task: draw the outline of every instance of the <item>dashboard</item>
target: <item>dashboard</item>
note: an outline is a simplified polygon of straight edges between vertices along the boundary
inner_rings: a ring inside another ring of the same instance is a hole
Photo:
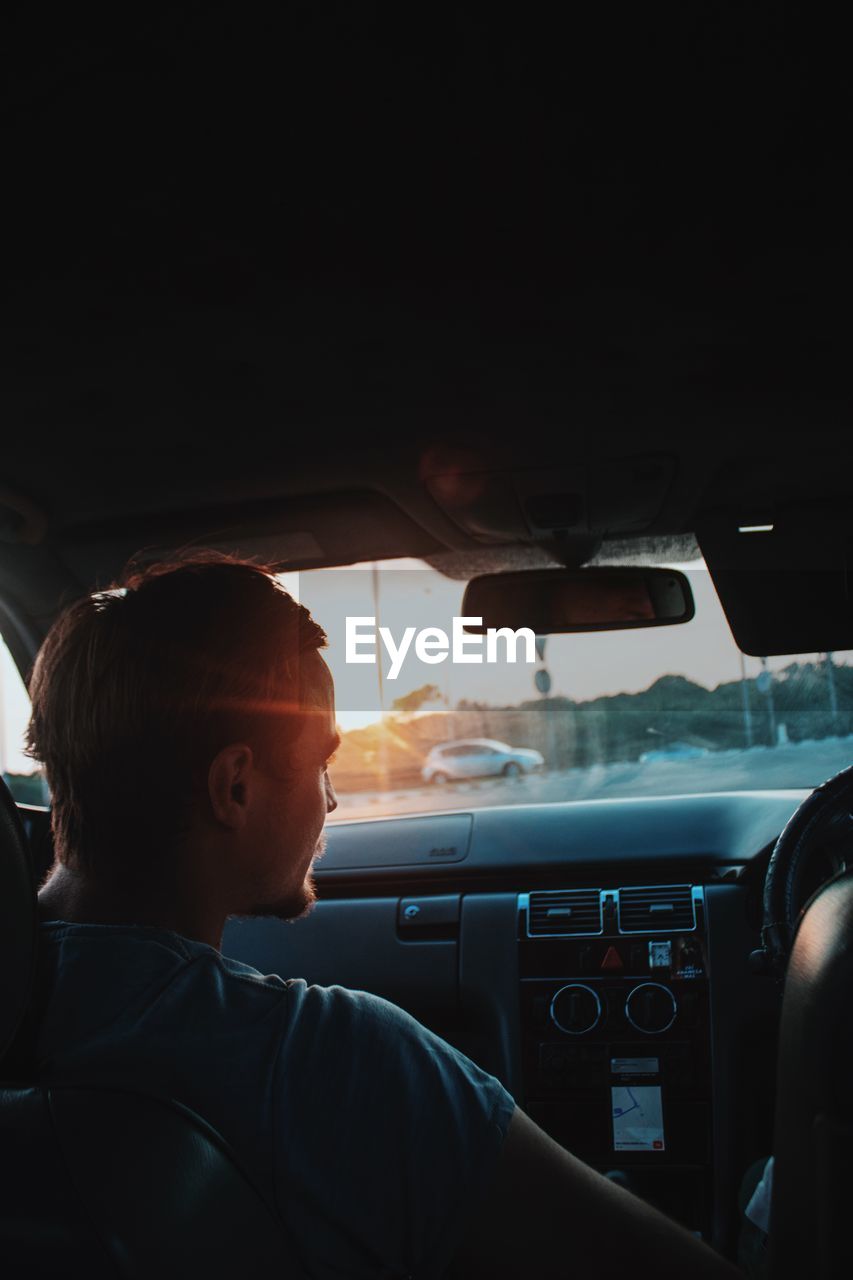
[[[319,900],[310,916],[297,922],[233,919],[226,930],[222,951],[262,971],[374,992],[399,1004],[499,1078],[529,1115],[568,1149],[728,1252],[735,1246],[738,1184],[748,1164],[771,1150],[780,989],[750,968],[749,954],[759,943],[761,889],[769,851],[806,791],[752,791],[660,798],[525,805],[330,824],[326,852],[314,869]]]

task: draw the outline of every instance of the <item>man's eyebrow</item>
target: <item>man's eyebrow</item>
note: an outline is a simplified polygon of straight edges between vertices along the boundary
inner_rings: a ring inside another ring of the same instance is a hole
[[[327,740],[325,748],[325,759],[331,757],[340,746],[342,741],[341,734],[337,732]]]

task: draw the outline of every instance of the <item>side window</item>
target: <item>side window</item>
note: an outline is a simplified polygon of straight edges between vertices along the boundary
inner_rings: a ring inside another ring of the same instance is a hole
[[[0,639],[0,771],[15,800],[21,803],[44,805],[49,804],[49,796],[41,771],[35,763],[24,754],[24,736],[30,713],[30,705],[27,690],[4,642]]]

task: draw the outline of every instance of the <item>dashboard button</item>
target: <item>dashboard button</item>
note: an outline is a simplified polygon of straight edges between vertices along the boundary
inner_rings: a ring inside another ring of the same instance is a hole
[[[561,987],[553,997],[550,1008],[550,1016],[555,1026],[566,1034],[573,1035],[581,1035],[592,1030],[599,1022],[602,1012],[601,1002],[598,994],[590,987],[578,982]]]
[[[459,927],[461,894],[427,896],[415,898],[404,898],[399,901],[397,921],[399,930],[404,933],[415,932],[438,927]]]
[[[638,985],[628,995],[625,1006],[625,1016],[632,1026],[646,1034],[659,1034],[667,1030],[674,1022],[678,1009],[676,1000],[670,988],[658,983],[647,982]]]

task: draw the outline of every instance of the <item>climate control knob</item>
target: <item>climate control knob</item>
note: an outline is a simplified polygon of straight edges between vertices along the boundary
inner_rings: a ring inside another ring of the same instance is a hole
[[[659,1034],[667,1030],[674,1023],[678,1006],[674,995],[670,989],[662,984],[648,982],[637,985],[628,995],[625,1006],[625,1017],[635,1029],[646,1034]]]
[[[601,1002],[595,990],[584,984],[574,983],[565,986],[556,992],[550,1004],[550,1017],[557,1028],[566,1034],[581,1035],[593,1029],[599,1022],[602,1012]]]

